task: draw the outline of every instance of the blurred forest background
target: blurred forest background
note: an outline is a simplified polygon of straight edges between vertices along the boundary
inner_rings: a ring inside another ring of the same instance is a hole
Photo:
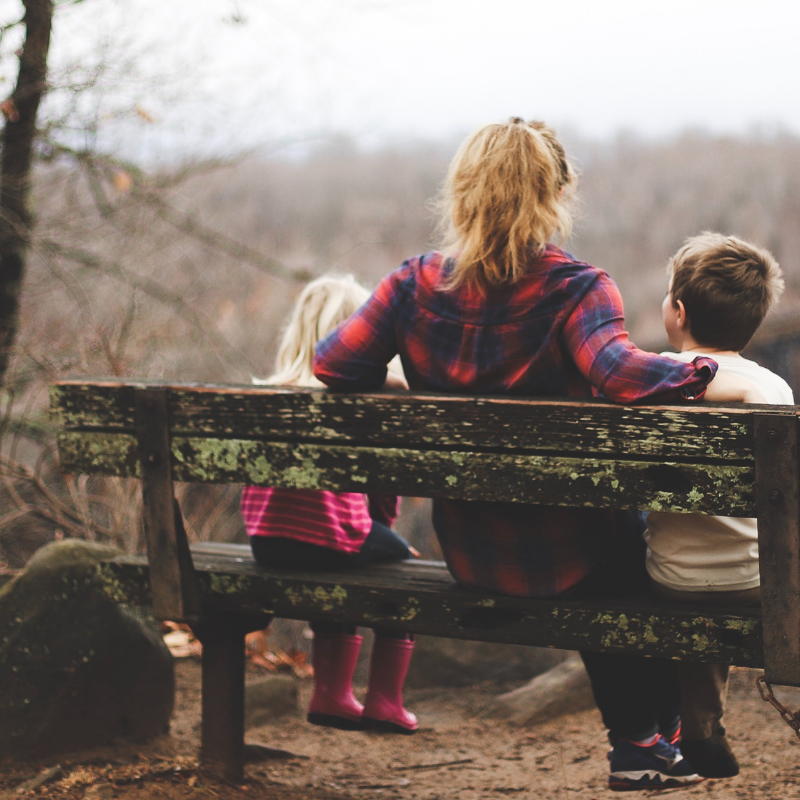
[[[84,536],[136,550],[141,538],[136,482],[59,476],[47,403],[47,383],[66,376],[109,376],[248,383],[251,377],[268,375],[286,314],[306,279],[326,272],[353,273],[369,288],[404,259],[436,245],[436,221],[430,208],[458,142],[412,141],[363,150],[346,137],[331,136],[296,157],[243,156],[143,167],[96,145],[103,118],[81,100],[101,83],[105,72],[65,70],[51,90],[62,97],[40,121],[32,188],[35,217],[13,360],[0,394],[0,566],[17,569],[42,542],[65,536]],[[686,237],[707,229],[740,235],[772,250],[784,269],[788,289],[779,309],[759,337],[766,354],[776,337],[793,337],[800,296],[800,138],[776,131],[731,139],[691,131],[661,142],[625,135],[598,143],[567,130],[562,137],[581,171],[579,220],[567,250],[608,271],[621,287],[633,341],[651,350],[665,346],[659,309],[666,287],[666,261]],[[184,486],[180,489],[191,538],[241,538],[237,493],[216,487]],[[408,500],[403,531],[430,553],[425,506]],[[127,99],[119,107],[142,127],[157,124],[142,105]]]

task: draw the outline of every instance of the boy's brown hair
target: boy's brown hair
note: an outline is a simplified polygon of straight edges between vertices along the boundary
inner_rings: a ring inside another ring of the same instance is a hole
[[[710,232],[704,232],[688,239],[669,262],[668,269],[671,275],[670,296],[674,307],[679,299],[684,306],[691,335],[700,346],[740,352],[746,346],[770,309],[783,292],[784,282],[781,269],[770,252],[736,237]]]

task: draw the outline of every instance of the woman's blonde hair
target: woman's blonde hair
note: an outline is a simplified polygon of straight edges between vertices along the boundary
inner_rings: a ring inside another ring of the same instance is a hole
[[[323,276],[309,283],[302,291],[296,303],[279,348],[276,363],[276,371],[266,380],[253,380],[259,384],[281,384],[312,387],[322,387],[322,383],[313,376],[314,346],[357,310],[369,298],[369,292],[357,282],[352,275],[340,276]]]
[[[471,135],[461,146],[449,168],[441,200],[442,224],[445,229],[444,254],[457,257],[455,269],[446,289],[463,284],[485,291],[492,286],[515,282],[523,275],[531,258],[540,253],[554,236],[568,237],[572,226],[572,198],[577,180],[577,176],[553,130],[540,121],[527,122],[516,116],[507,122],[486,125]]]

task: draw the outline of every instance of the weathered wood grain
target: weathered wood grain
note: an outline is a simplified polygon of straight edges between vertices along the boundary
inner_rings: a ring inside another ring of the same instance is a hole
[[[701,459],[752,462],[752,406],[720,409],[708,406],[625,407],[599,402],[588,403],[560,398],[538,399],[391,394],[353,395],[311,390],[267,387],[167,385],[172,433],[181,435],[280,440],[360,445],[407,446],[411,441],[427,449],[462,449],[551,452],[644,456],[668,461]],[[134,430],[133,400],[135,387],[149,384],[61,381],[51,387],[51,410],[63,428],[130,431]]]
[[[535,503],[576,507],[622,508],[751,517],[755,511],[753,495],[754,475],[752,465],[661,463],[600,458],[490,453],[486,452],[419,450],[408,448],[353,447],[175,436],[171,442],[174,479],[187,482],[236,483],[292,488],[394,493],[406,496],[430,496],[462,499]],[[62,471],[138,478],[140,469],[134,458],[135,440],[127,434],[65,432],[58,436]]]
[[[165,390],[150,389],[137,393],[136,417],[137,425],[137,459],[141,472],[143,516],[149,566],[153,591],[153,609],[156,619],[193,622],[199,620],[201,608],[188,542],[179,506],[175,500],[170,451],[167,400]]]
[[[708,661],[757,667],[763,664],[760,611],[746,608],[736,613],[663,604],[647,597],[623,601],[537,600],[497,596],[463,589],[455,584],[443,564],[435,562],[389,564],[341,573],[314,574],[262,569],[254,564],[248,548],[218,546],[217,552],[194,548],[194,557],[205,608],[209,612],[249,615],[270,614],[283,618],[333,620],[370,627],[381,626],[425,634],[476,640],[573,649],[614,651],[695,661]],[[147,564],[143,555],[116,559],[104,565],[107,590],[116,601],[147,606],[150,598]]]
[[[798,434],[792,415],[773,413],[758,414],[755,421],[756,438],[755,443],[757,477],[756,494],[758,503],[759,561],[762,588],[761,599],[764,620],[764,642],[767,680],[776,684],[800,686],[800,471],[798,467]]]

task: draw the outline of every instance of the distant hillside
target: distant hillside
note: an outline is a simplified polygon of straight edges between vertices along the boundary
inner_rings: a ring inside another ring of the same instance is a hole
[[[793,308],[800,294],[800,140],[787,136],[764,141],[686,135],[676,141],[650,144],[624,138],[606,146],[577,141],[575,148],[582,169],[580,219],[568,248],[580,258],[607,269],[622,287],[631,334],[644,345],[658,346],[661,340],[660,305],[666,286],[665,263],[686,237],[707,229],[740,235],[772,250],[785,270],[789,287],[784,305]],[[407,257],[430,248],[435,242],[434,220],[429,206],[445,174],[452,147],[409,147],[403,150],[364,154],[348,148],[333,149],[302,164],[248,163],[198,184],[193,201],[212,224],[230,230],[249,243],[282,259],[319,271],[330,268],[352,271],[372,283]]]
[[[155,198],[123,190],[103,199],[89,178],[52,167],[40,172],[37,185],[38,235],[46,244],[37,247],[24,296],[21,348],[42,354],[61,371],[108,374],[110,362],[115,374],[243,381],[270,372],[277,338],[299,284],[276,277],[269,269],[269,259],[315,275],[329,270],[354,273],[370,287],[407,257],[429,250],[436,243],[435,216],[430,209],[453,152],[453,145],[413,145],[367,154],[341,142],[300,163],[254,160],[204,169],[186,181],[167,173],[151,178]],[[621,286],[633,340],[645,347],[661,347],[660,304],[666,288],[665,263],[685,237],[706,229],[739,234],[771,249],[784,266],[788,285],[784,316],[796,309],[800,292],[800,140],[788,136],[764,141],[687,136],[667,143],[644,143],[623,138],[603,146],[577,141],[573,147],[582,170],[580,219],[568,248],[579,257],[608,270]],[[165,199],[187,214],[176,223],[158,204]],[[261,261],[243,256],[243,247],[262,255]],[[46,243],[57,240],[61,251]],[[103,204],[114,204],[113,215]]]

